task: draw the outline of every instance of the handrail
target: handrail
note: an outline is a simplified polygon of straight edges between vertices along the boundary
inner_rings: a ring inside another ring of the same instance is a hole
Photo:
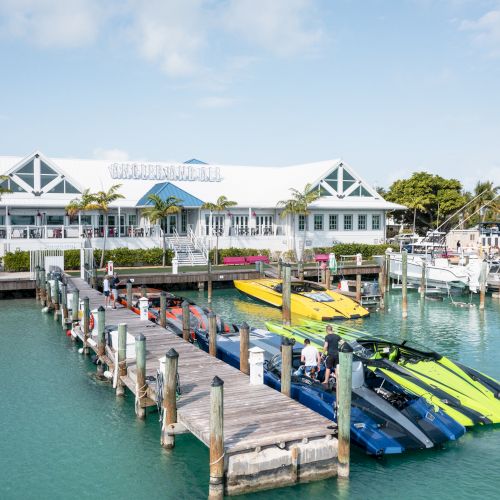
[[[188,237],[195,248],[199,250],[203,255],[203,256],[207,261],[209,254],[208,249],[202,239],[197,237],[193,231],[191,227],[188,227]]]

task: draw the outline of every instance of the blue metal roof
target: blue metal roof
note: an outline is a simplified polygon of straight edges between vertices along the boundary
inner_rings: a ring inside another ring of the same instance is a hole
[[[183,163],[188,164],[196,164],[207,165],[207,163],[202,161],[195,158],[188,160]]]
[[[155,184],[139,201],[135,206],[151,206],[153,203],[148,199],[148,195],[155,194],[159,196],[162,200],[166,200],[169,196],[174,196],[182,200],[182,206],[189,207],[200,207],[204,202],[180,188],[169,182]]]

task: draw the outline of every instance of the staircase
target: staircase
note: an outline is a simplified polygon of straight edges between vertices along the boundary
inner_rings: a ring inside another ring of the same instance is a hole
[[[203,248],[197,247],[196,242],[189,236],[181,236],[175,235],[167,238],[168,245],[174,252],[178,260],[179,266],[196,266],[207,265],[208,261],[207,255],[203,250]]]

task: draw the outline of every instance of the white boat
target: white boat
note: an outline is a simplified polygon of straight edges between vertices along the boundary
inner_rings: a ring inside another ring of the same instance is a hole
[[[427,254],[408,254],[407,261],[407,280],[410,285],[420,286],[423,262],[425,261],[426,265],[426,287],[432,287],[449,289],[456,288],[463,290],[467,288],[474,293],[478,291],[479,287],[481,268],[481,260],[476,256],[470,256],[468,265],[454,265],[450,264],[447,258],[433,258]],[[390,256],[390,277],[399,281],[402,276],[402,253],[393,252],[389,254]]]

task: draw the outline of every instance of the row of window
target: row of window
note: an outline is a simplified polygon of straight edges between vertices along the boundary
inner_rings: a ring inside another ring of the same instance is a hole
[[[343,214],[342,227],[339,226],[340,219],[338,214],[328,214],[328,225],[327,230],[332,231],[344,230],[345,231],[350,231],[355,229],[354,224],[354,216],[351,214]],[[321,231],[325,230],[325,218],[323,214],[315,214],[313,218],[313,227],[314,231]],[[356,230],[361,231],[368,230],[368,216],[365,214],[358,214]],[[381,230],[381,215],[371,215],[371,230]],[[299,215],[298,224],[298,230],[300,231],[309,230],[307,217],[303,215]]]

